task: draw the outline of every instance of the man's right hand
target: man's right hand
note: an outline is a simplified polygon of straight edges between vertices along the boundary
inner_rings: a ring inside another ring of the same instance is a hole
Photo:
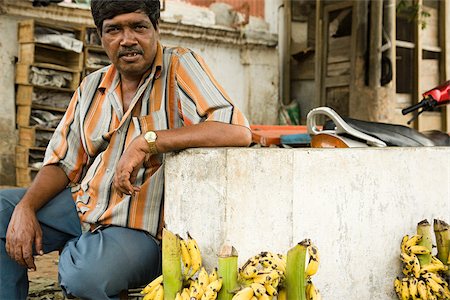
[[[43,254],[42,243],[42,232],[41,227],[37,219],[35,211],[31,208],[19,203],[16,207],[12,215],[6,234],[6,250],[9,256],[18,263],[30,269],[36,270],[33,253],[33,245],[34,245],[37,253],[41,255]]]

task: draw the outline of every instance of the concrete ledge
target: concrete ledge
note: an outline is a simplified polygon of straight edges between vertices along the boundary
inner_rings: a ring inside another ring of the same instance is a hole
[[[441,218],[450,222],[450,148],[430,148],[300,149],[266,149],[238,148],[216,149],[192,149],[168,157],[166,164],[166,221],[169,229],[183,235],[188,229],[198,241],[208,266],[217,266],[217,254],[222,243],[229,242],[238,249],[241,264],[250,256],[264,250],[286,252],[291,246],[305,238],[311,238],[321,252],[322,264],[314,279],[325,299],[396,299],[393,289],[393,279],[401,273],[399,245],[403,235],[414,233],[416,223],[423,219]]]

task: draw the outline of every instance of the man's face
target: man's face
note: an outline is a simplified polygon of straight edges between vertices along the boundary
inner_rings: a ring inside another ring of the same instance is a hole
[[[102,44],[107,54],[111,61],[116,67],[121,75],[131,79],[132,78],[140,79],[143,74],[147,71],[153,62],[156,54],[159,35],[157,30],[155,30],[148,16],[142,12],[136,11],[136,12],[118,15],[111,19],[104,20],[102,30]]]

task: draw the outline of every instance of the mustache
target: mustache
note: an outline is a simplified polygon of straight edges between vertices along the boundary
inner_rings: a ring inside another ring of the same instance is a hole
[[[119,51],[118,54],[119,57],[125,56],[127,55],[136,53],[137,54],[143,55],[143,50],[135,47],[131,47]]]

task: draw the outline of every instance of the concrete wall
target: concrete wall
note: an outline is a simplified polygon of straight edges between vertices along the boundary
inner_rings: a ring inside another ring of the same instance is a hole
[[[0,26],[1,30],[0,39],[0,64],[2,67],[2,74],[0,77],[0,185],[15,185],[15,148],[16,143],[15,122],[15,92],[14,88],[15,72],[15,59],[17,56],[17,49],[16,45],[17,35],[17,25],[13,18],[5,15],[0,15]]]
[[[238,249],[240,265],[253,255],[265,250],[284,253],[299,241],[309,237],[317,245],[321,254],[321,265],[313,280],[323,294],[324,299],[396,299],[393,289],[393,279],[401,274],[400,252],[399,247],[402,235],[414,233],[416,224],[426,218],[431,222],[437,217],[449,222],[450,202],[450,148],[435,148],[417,148],[315,149],[192,149],[169,157],[166,163],[166,196],[165,215],[168,230],[184,235],[187,230],[196,238],[203,253],[207,267],[216,266],[218,252],[222,243],[230,243]]]

